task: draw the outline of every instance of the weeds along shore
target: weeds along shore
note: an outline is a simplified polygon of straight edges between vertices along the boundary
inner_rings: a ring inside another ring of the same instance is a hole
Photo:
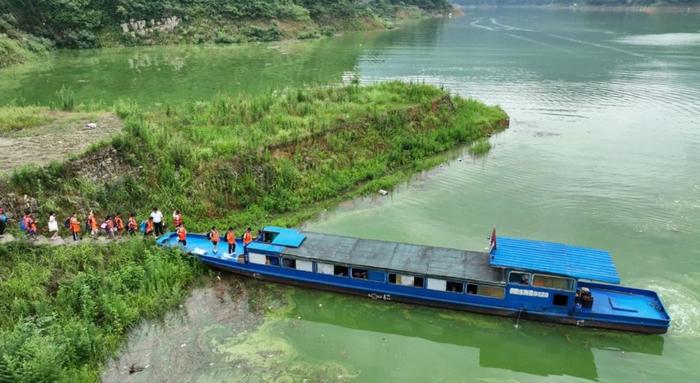
[[[260,97],[222,96],[210,101],[147,112],[130,103],[119,103],[113,110],[123,121],[124,129],[107,141],[94,145],[81,155],[43,167],[22,167],[0,180],[1,203],[15,215],[29,205],[43,225],[50,211],[57,211],[60,221],[73,211],[83,216],[92,208],[102,217],[109,213],[135,211],[143,217],[152,205],[166,212],[181,209],[189,232],[202,231],[211,226],[257,227],[266,224],[293,226],[346,199],[394,186],[417,172],[439,164],[447,151],[483,139],[508,127],[508,116],[499,108],[449,94],[442,89],[427,85],[392,82],[368,86],[351,85],[278,91]],[[58,248],[34,247],[20,243],[0,245],[0,381],[96,381],[104,361],[118,350],[129,328],[143,318],[157,316],[178,302],[202,270],[198,263],[174,251],[156,248],[151,243],[136,239],[103,246],[85,245]]]

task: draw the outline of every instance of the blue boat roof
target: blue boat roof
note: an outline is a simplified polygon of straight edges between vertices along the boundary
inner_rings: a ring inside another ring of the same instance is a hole
[[[260,242],[251,242],[247,247],[248,250],[259,251],[264,251],[274,253],[281,253],[284,249],[284,247]]]
[[[302,243],[305,240],[306,236],[296,230],[274,226],[267,226],[262,229],[267,232],[279,233],[272,242],[273,245],[276,245],[288,247],[299,247]]]
[[[620,278],[615,265],[609,253],[603,250],[571,246],[565,244],[503,237],[498,236],[496,243],[496,248],[492,250],[490,264],[494,266],[560,275],[579,279],[592,280],[616,284],[620,283]]]

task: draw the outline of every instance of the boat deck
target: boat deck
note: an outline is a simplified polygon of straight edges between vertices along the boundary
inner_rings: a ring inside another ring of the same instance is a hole
[[[577,311],[582,314],[603,315],[641,319],[668,320],[669,318],[659,300],[657,296],[639,294],[597,287],[590,287],[591,293],[594,298],[593,306],[590,309],[580,308]]]
[[[413,274],[455,278],[496,283],[504,282],[503,270],[490,266],[490,253],[393,242],[355,238],[337,235],[309,232],[303,232],[306,238],[299,248],[286,247],[282,254],[309,259],[319,262],[324,262],[346,264],[391,270]]]

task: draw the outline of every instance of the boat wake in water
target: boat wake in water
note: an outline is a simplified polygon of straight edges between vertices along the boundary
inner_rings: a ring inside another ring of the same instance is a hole
[[[646,288],[652,289],[658,292],[663,299],[666,308],[669,314],[673,319],[668,333],[672,336],[676,336],[700,338],[700,301],[687,289],[675,284],[668,282],[647,285]]]

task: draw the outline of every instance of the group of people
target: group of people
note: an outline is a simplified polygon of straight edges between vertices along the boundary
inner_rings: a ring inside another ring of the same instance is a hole
[[[229,227],[224,236],[224,239],[228,246],[227,253],[231,255],[235,254],[236,246],[236,236],[233,228]],[[207,234],[207,239],[213,244],[213,253],[218,253],[218,246],[221,239],[221,235],[215,226],[212,226],[210,230]],[[186,235],[187,233],[183,225],[179,225],[177,230],[178,240],[178,244],[186,250],[187,248]],[[245,248],[253,241],[252,229],[249,226],[242,236],[241,239]]]
[[[63,221],[63,226],[71,233],[73,241],[80,241],[83,230],[94,238],[102,233],[111,239],[122,238],[125,234],[132,236],[141,231],[145,237],[151,236],[156,238],[164,234],[164,215],[157,207],[153,207],[150,214],[141,228],[137,220],[136,214],[131,212],[125,222],[120,212],[108,215],[100,222],[93,210],[90,210],[83,225],[79,219],[77,213],[73,213]],[[31,239],[36,239],[38,232],[38,222],[28,209],[19,221],[19,227]],[[173,226],[175,227],[179,245],[187,250],[187,232],[182,215],[179,210],[175,210],[172,215]],[[224,234],[223,238],[227,245],[228,254],[233,255],[236,249],[236,235],[233,228],[229,227]],[[58,221],[55,212],[50,212],[48,219],[47,226],[53,240],[60,238]],[[218,247],[222,237],[214,225],[207,234],[207,239],[212,242],[214,254],[218,252]],[[254,241],[252,231],[249,226],[241,237],[244,247]],[[0,208],[0,235],[3,235],[6,228],[8,219],[2,208]]]

